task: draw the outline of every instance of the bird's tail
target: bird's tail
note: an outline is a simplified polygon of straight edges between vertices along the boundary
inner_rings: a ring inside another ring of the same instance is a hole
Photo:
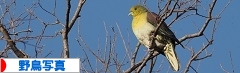
[[[164,53],[166,57],[171,65],[171,67],[172,67],[174,71],[178,71],[180,67],[179,62],[177,56],[175,52],[175,45],[172,43],[168,43],[164,48]]]

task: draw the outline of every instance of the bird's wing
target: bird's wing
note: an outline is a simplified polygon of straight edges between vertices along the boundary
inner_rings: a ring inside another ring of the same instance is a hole
[[[162,22],[162,23],[159,30],[158,31],[160,32],[158,33],[166,36],[170,38],[179,43],[180,43],[174,34],[168,27],[165,22]],[[148,12],[147,17],[147,21],[153,25],[153,26],[157,27],[158,25],[158,21],[157,20],[159,19],[156,19],[160,17],[155,13],[153,12]]]
[[[162,23],[159,30],[158,29],[159,32],[158,33],[170,38],[174,41],[175,41],[179,44],[184,48],[185,48],[181,43],[176,37],[173,32],[169,29],[165,22],[162,22]],[[157,21],[159,17],[156,13],[152,12],[148,12],[147,15],[147,21],[153,25],[155,27],[157,27],[158,23],[158,21]]]

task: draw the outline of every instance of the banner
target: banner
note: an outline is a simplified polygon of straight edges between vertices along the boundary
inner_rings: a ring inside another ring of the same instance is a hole
[[[63,73],[67,73],[71,72],[71,73],[75,72],[79,73],[80,71],[80,59],[78,58],[1,58],[1,66],[0,71],[3,72],[24,72],[22,73],[31,72],[48,72],[48,73],[51,72]]]

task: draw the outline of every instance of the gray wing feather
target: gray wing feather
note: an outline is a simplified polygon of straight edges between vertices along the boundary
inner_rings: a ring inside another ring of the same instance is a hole
[[[158,33],[170,38],[178,43],[181,43],[179,41],[174,34],[168,27],[165,22],[161,22],[163,23],[161,25]],[[152,24],[153,26],[157,27],[158,23],[157,22],[157,18],[159,17],[156,13],[152,12],[148,12],[147,17],[148,22]]]

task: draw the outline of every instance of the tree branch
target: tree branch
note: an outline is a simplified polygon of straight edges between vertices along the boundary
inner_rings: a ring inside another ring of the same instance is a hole
[[[208,25],[209,25],[209,23],[212,19],[212,12],[217,0],[213,0],[213,2],[209,9],[208,14],[208,16],[204,24],[199,32],[197,33],[186,35],[180,39],[178,40],[181,42],[186,40],[189,39],[201,36],[203,35],[203,33]]]
[[[86,0],[79,0],[79,2],[77,8],[73,17],[71,21],[69,23],[69,16],[71,7],[70,0],[67,0],[67,6],[68,4],[66,15],[66,25],[64,29],[63,28],[61,32],[62,36],[62,38],[63,42],[62,40],[63,44],[63,58],[69,58],[69,49],[68,38],[68,34],[70,31],[76,20],[79,16],[81,9]]]
[[[18,58],[28,58],[28,55],[25,54],[17,48],[15,43],[11,38],[9,35],[10,35],[6,29],[4,27],[2,23],[0,23],[0,32],[2,32],[4,38],[9,46],[7,47],[11,49],[12,49],[12,50]]]

